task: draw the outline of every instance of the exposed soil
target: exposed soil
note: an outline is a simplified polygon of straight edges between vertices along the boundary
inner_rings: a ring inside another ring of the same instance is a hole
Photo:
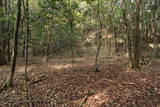
[[[14,107],[34,107],[79,107],[83,103],[84,103],[82,107],[160,107],[160,59],[154,59],[149,68],[144,66],[138,71],[129,70],[127,66],[127,59],[125,58],[116,57],[112,59],[102,58],[99,63],[101,73],[94,72],[94,57],[82,58],[76,58],[76,62],[73,66],[70,58],[66,57],[57,57],[52,59],[46,62],[43,57],[36,57],[30,59],[33,59],[29,61],[28,74],[30,80],[26,83],[24,80],[24,63],[22,58],[18,58],[18,62],[14,79],[14,86],[0,93],[0,107],[6,107],[10,106]],[[6,79],[9,72],[9,66],[0,67],[0,87]]]

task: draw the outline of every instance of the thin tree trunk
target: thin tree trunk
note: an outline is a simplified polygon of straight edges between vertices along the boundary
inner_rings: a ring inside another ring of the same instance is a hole
[[[130,68],[133,68],[133,60],[132,49],[131,45],[132,45],[131,41],[132,42],[131,38],[130,31],[127,32],[128,38],[128,43],[127,41],[128,45],[128,52],[129,60],[129,64]],[[129,27],[129,29],[130,29],[130,28]]]
[[[110,38],[109,41],[109,56],[112,57],[112,38]]]
[[[132,68],[133,66],[133,59],[132,53],[132,49],[131,45],[132,47],[132,42],[131,37],[132,39],[131,34],[129,22],[130,20],[127,19],[126,12],[125,4],[125,0],[123,0],[122,4],[123,12],[123,20],[126,27],[127,39],[128,39],[127,42],[128,48],[126,49],[128,49],[129,63],[129,67]],[[129,13],[130,11],[130,2],[132,1],[129,0]],[[130,16],[130,13],[129,14]]]
[[[71,22],[70,27],[71,25],[71,35],[70,42],[70,46],[72,57],[72,62],[74,65],[74,57],[73,44],[73,24],[72,23],[74,22]]]
[[[72,58],[72,68],[74,65],[75,60],[74,62],[74,56],[73,43],[73,33],[74,35],[73,29],[73,25],[74,15],[72,11],[71,2],[70,0],[70,14],[69,18],[70,30],[71,31],[70,34],[70,47]]]
[[[134,51],[133,58],[134,56],[133,61],[134,64],[132,65],[134,65],[133,68],[134,69],[136,70],[137,69],[140,67],[139,64],[140,58],[139,60],[140,56],[140,29],[139,25],[140,21],[140,10],[141,0],[136,0],[136,20],[135,31],[134,40],[134,44],[133,53]]]
[[[18,37],[19,30],[21,17],[21,0],[18,0],[17,5],[18,10],[17,15],[16,24],[15,25],[14,36],[13,40],[14,42],[13,46],[13,50],[11,64],[11,70],[9,76],[7,80],[3,86],[2,88],[6,88],[11,86],[12,84],[15,71],[16,63],[17,51]]]
[[[114,29],[114,37],[115,41],[114,39],[115,49],[115,54],[119,53],[118,52],[117,41],[117,32],[115,26]]]
[[[100,1],[98,0],[98,15],[97,13],[98,17],[99,25],[100,26],[99,31],[100,29],[99,33],[98,38],[99,36],[99,42],[97,51],[96,55],[95,64],[96,68],[95,72],[100,72],[99,68],[98,67],[98,57],[99,55],[102,42],[102,26],[103,28],[101,19],[100,14]]]
[[[107,35],[105,38],[105,51],[108,55],[107,50]]]
[[[7,28],[6,32],[7,36],[7,60],[9,63],[11,59],[10,58],[10,31],[9,33],[10,27],[10,9],[11,11],[10,6],[10,1],[6,2],[8,1],[4,0],[4,1],[6,5],[6,9],[7,23]]]
[[[50,21],[48,21],[48,25],[49,24],[47,28],[46,27],[47,33],[47,47],[46,52],[47,58],[49,57],[50,53],[51,45],[51,41],[50,28]],[[49,59],[47,59],[47,60],[48,60]]]
[[[22,57],[25,57],[25,43],[26,45],[25,41],[26,43],[24,32],[24,27],[23,29],[24,25],[23,27],[24,23],[24,16],[21,21],[21,33],[23,37],[23,44]]]
[[[10,52],[10,38],[8,38],[7,43],[7,59],[9,63],[11,61]]]
[[[1,39],[2,38],[1,40],[0,38],[0,66],[3,65],[7,64],[7,62],[5,56],[5,46],[6,48],[5,44],[5,40],[4,36],[3,36],[5,32],[4,29],[4,21],[2,20],[0,20],[0,35],[2,35]],[[3,12],[0,12],[0,17],[4,17],[4,12],[3,14],[4,7],[3,0],[0,0],[0,7],[2,10],[1,11]]]
[[[24,8],[25,12],[24,10],[26,21],[27,27],[26,31],[27,29],[26,33],[27,31],[25,42],[26,40],[25,44],[26,42],[25,47],[25,80],[28,81],[27,71],[28,63],[28,45],[30,32],[29,28],[30,30],[29,25],[29,5],[28,0],[26,0],[26,8],[25,10],[25,5],[23,2]]]
[[[158,37],[156,36],[158,36],[156,32],[158,32],[156,30],[156,26],[153,26],[153,34],[154,38],[153,36],[154,40],[154,51],[152,52],[156,55],[153,57],[157,57],[157,55],[155,54],[158,48]],[[157,7],[157,8],[154,13],[155,18],[154,22],[157,23],[158,23],[158,11],[157,13],[159,6],[158,4]],[[154,0],[154,4],[156,4],[156,0]]]

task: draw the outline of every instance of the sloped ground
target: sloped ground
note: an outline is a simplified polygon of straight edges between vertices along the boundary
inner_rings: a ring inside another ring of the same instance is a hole
[[[79,107],[83,102],[83,107],[137,107],[156,107],[160,106],[160,60],[156,59],[152,62],[151,66],[147,68],[143,67],[140,71],[132,71],[127,68],[127,60],[124,58],[104,59],[104,58],[100,60],[100,68],[101,72],[99,73],[94,72],[94,58],[91,57],[87,58],[77,58],[76,63],[72,66],[70,58],[66,57],[57,57],[53,59],[46,62],[42,58],[33,58],[29,62],[28,74],[30,79],[26,84],[23,77],[24,72],[23,59],[19,58],[13,87],[0,93],[0,107],[9,107],[7,106],[24,107],[32,106],[39,107]],[[8,74],[9,68],[6,66],[0,68],[0,84],[1,86]]]

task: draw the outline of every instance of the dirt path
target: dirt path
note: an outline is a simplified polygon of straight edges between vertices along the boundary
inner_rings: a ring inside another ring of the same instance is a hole
[[[155,59],[152,64],[150,68],[144,68],[140,71],[136,71],[138,72],[128,70],[126,66],[127,62],[122,58],[108,59],[104,59],[100,61],[100,68],[101,72],[99,73],[94,72],[94,58],[77,58],[74,67],[72,68],[71,60],[66,57],[58,57],[53,59],[46,62],[41,58],[32,58],[29,63],[29,72],[28,72],[30,80],[27,84],[24,82],[23,75],[24,68],[22,59],[19,59],[14,82],[14,87],[0,93],[0,107],[17,106],[27,106],[44,107],[77,107],[83,102],[81,101],[85,99],[83,107],[111,107],[124,106],[128,107],[132,106],[137,107],[156,107],[160,106],[160,71],[159,67],[160,63],[159,59]],[[0,67],[0,84],[1,86],[8,74],[8,67]]]

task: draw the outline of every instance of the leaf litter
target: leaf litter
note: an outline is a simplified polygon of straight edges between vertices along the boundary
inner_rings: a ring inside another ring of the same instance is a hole
[[[97,107],[128,107],[132,106],[137,107],[156,107],[160,106],[160,71],[159,67],[160,63],[159,59],[155,59],[148,69],[143,67],[138,71],[129,70],[127,66],[127,59],[121,58],[123,59],[118,58],[101,60],[99,65],[101,73],[94,72],[94,57],[82,58],[77,58],[73,68],[69,57],[57,57],[48,61],[44,62],[42,58],[39,57],[35,58],[31,58],[29,68],[28,75],[30,80],[26,83],[24,80],[24,66],[22,58],[18,58],[18,60],[15,77],[14,78],[14,86],[0,93],[0,107],[16,106],[23,107],[28,107],[32,106],[39,107]],[[5,66],[0,68],[0,86],[5,81],[9,73],[9,66]]]

